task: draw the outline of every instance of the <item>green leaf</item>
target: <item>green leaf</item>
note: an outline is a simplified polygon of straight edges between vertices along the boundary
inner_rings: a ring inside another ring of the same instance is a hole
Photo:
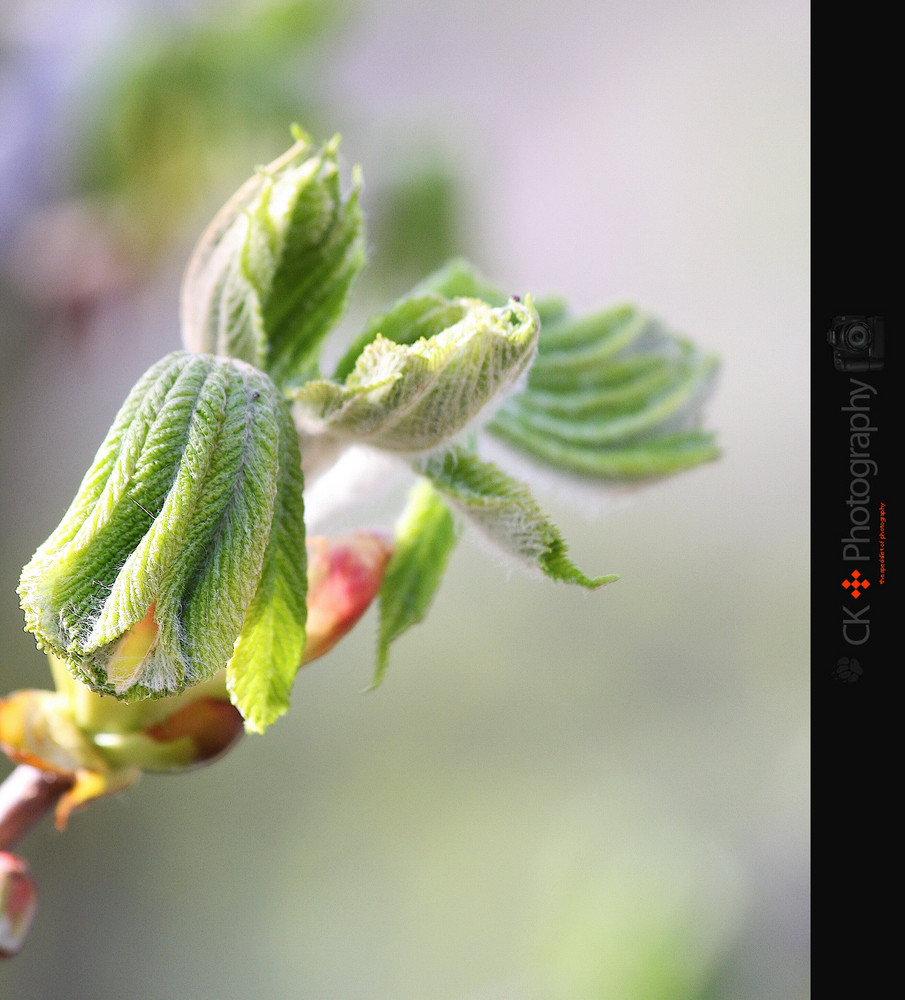
[[[284,523],[286,505],[295,501],[285,491],[285,474],[279,465],[286,435],[293,436],[286,402],[267,375],[240,361],[174,352],[152,367],[129,394],[66,516],[22,572],[19,590],[28,629],[36,634],[39,644],[65,660],[73,674],[94,690],[128,701],[177,693],[214,675],[229,662],[256,590],[270,542],[275,507]]]
[[[381,683],[388,665],[389,645],[411,626],[423,620],[438,587],[457,539],[456,527],[448,505],[427,480],[421,480],[412,490],[406,507],[396,525],[394,553],[389,564],[380,592],[379,601],[380,614],[377,661],[372,687],[376,687]]]
[[[342,314],[352,283],[364,264],[364,233],[358,198],[360,183],[357,173],[348,199],[341,195],[337,160],[338,138],[315,151],[304,136],[291,149],[248,181],[217,215],[200,240],[188,264],[183,284],[181,313],[183,341],[189,350],[239,358],[264,370],[280,385],[291,379],[313,375],[324,338]]]
[[[265,553],[257,590],[249,606],[227,670],[227,686],[232,702],[244,716],[247,730],[261,732],[288,709],[292,683],[302,663],[305,641],[307,577],[302,471],[297,436],[287,403],[282,401],[279,450],[279,481],[269,542]]]
[[[325,435],[396,452],[417,452],[431,449],[452,438],[476,418],[486,405],[511,388],[530,363],[536,348],[539,322],[532,304],[513,301],[497,310],[473,298],[447,301],[431,294],[400,302],[384,316],[371,323],[365,333],[364,345],[349,371],[349,356],[341,362],[340,373],[349,372],[342,380],[315,380],[288,390],[295,403],[295,418],[303,434]],[[399,341],[384,335],[386,329]]]
[[[534,567],[553,579],[593,589],[618,579],[615,575],[590,578],[578,569],[567,554],[567,547],[557,528],[541,510],[526,486],[464,447],[455,446],[414,463],[415,470],[426,476],[449,503],[505,551],[527,567]]]
[[[718,453],[712,434],[700,430],[702,405],[712,387],[718,367],[716,358],[695,348],[689,341],[668,334],[649,317],[631,306],[622,306],[580,319],[569,318],[564,312],[545,319],[537,356],[524,390],[507,400],[488,425],[486,430],[547,463],[575,473],[614,480],[646,478],[674,473],[714,458]]]

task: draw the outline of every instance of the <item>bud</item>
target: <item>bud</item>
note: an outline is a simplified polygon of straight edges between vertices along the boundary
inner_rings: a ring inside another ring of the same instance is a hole
[[[381,533],[369,531],[359,531],[332,538],[320,536],[308,538],[308,569],[309,577],[307,635],[304,659],[306,663],[328,652],[357,622],[379,591],[393,548],[390,538]]]
[[[36,910],[37,900],[36,889],[28,866],[25,860],[9,852],[0,852],[0,958],[12,957],[19,952],[26,937]]]
[[[175,351],[150,369],[130,393],[62,522],[23,570],[19,590],[28,630],[35,634],[39,645],[64,661],[74,676],[95,691],[126,701],[177,694],[228,667],[246,629],[257,629],[277,598],[280,612],[272,617],[281,634],[282,660],[256,659],[244,643],[241,670],[255,674],[254,696],[269,697],[274,672],[281,671],[279,691],[260,726],[282,710],[286,680],[300,665],[304,640],[305,555],[300,463],[297,439],[285,399],[268,376],[242,361]],[[247,720],[256,704],[233,699]]]

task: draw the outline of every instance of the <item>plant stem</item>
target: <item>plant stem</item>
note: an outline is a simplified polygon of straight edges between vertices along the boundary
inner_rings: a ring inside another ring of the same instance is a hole
[[[71,778],[47,772],[22,763],[12,772],[0,786],[0,850],[7,850],[13,847],[46,813],[54,808],[62,795],[72,787],[73,782]]]

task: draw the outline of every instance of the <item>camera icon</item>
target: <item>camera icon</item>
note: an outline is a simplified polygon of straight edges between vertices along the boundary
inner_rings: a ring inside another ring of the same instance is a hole
[[[827,341],[833,349],[833,359],[836,370],[845,372],[878,371],[883,368],[885,349],[885,322],[883,317],[836,316],[827,334]]]

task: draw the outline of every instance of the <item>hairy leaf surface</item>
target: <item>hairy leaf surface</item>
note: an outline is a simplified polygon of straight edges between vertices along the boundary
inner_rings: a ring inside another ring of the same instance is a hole
[[[456,527],[448,505],[438,491],[426,480],[421,480],[411,491],[407,505],[396,525],[394,554],[389,564],[380,593],[380,615],[377,664],[373,681],[374,688],[380,684],[386,671],[390,644],[412,626],[423,620],[434,597],[457,539]]]
[[[535,353],[539,323],[531,303],[513,302],[495,309],[475,299],[445,300],[431,294],[403,302],[369,326],[366,342],[350,369],[347,360],[341,367],[344,378],[315,380],[290,390],[297,422],[304,433],[323,434],[396,452],[419,452],[434,448],[453,437],[475,419],[487,405],[511,388],[529,365]]]
[[[474,524],[504,551],[526,566],[536,568],[553,579],[593,589],[615,580],[615,575],[588,577],[569,559],[566,545],[559,531],[537,504],[527,487],[490,462],[483,460],[465,447],[456,446],[415,464],[415,468],[424,475],[452,506]]]
[[[364,231],[358,200],[360,182],[356,173],[351,194],[345,199],[340,190],[336,139],[316,151],[303,136],[291,149],[248,181],[221,210],[200,240],[187,267],[182,294],[182,329],[184,345],[190,350],[240,358],[267,372],[278,384],[315,373],[323,340],[343,311],[351,285],[364,263]]]
[[[294,653],[304,639],[304,535],[297,439],[285,399],[267,375],[240,361],[176,351],[151,368],[129,394],[66,516],[24,569],[19,588],[28,630],[91,688],[127,701],[177,693],[210,677],[228,664],[244,627],[260,639],[263,620],[271,614],[279,624],[281,653],[275,639],[241,660],[243,674],[258,671],[283,677],[301,661]],[[239,710],[254,706],[244,698]]]

